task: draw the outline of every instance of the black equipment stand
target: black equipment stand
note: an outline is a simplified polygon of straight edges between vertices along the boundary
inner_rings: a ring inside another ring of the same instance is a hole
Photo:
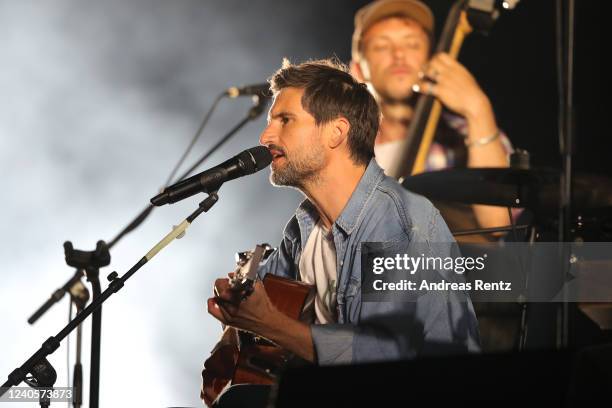
[[[83,251],[74,249],[72,243],[68,241],[64,243],[65,257],[67,264],[80,270],[84,270],[88,281],[91,281],[93,295],[91,300],[94,301],[101,295],[101,287],[99,279],[99,268],[109,265],[111,259],[108,247],[104,241],[98,240],[95,251]],[[101,305],[93,311],[92,322],[90,376],[90,408],[98,408],[100,361],[101,328],[102,314],[102,309]]]
[[[106,290],[93,298],[92,302],[84,309],[57,334],[48,338],[36,352],[19,367],[9,374],[8,379],[0,388],[0,396],[7,392],[12,386],[16,386],[26,379],[26,374],[31,373],[35,381],[28,380],[29,385],[37,387],[52,387],[55,382],[56,372],[46,358],[49,355],[59,348],[61,341],[67,336],[89,316],[100,310],[103,303],[111,296],[122,288],[128,279],[174,239],[180,238],[184,235],[186,230],[199,215],[209,210],[218,200],[217,190],[209,194],[207,198],[200,203],[197,209],[169,233],[143,257],[120,278],[117,272],[113,272],[106,277],[110,283]],[[67,243],[72,262],[85,261],[90,258],[95,270],[96,261],[105,261],[104,255],[106,246],[98,242],[98,247],[93,258],[89,252],[72,250],[71,245]],[[50,401],[43,401],[48,405],[43,405],[41,400],[41,406],[49,406]],[[97,399],[95,403],[97,407]]]
[[[48,389],[52,389],[57,377],[56,371],[45,357],[40,360],[34,365],[29,373],[33,376],[23,379],[30,387],[43,390]],[[43,392],[39,398],[39,405],[44,408],[49,407],[51,402],[48,394]],[[0,389],[0,395],[4,394],[4,389]]]
[[[571,242],[571,225],[572,209],[571,205],[572,191],[574,140],[573,69],[574,49],[575,0],[556,0],[557,51],[559,102],[558,120],[559,130],[559,146],[562,168],[560,181],[559,234],[559,242]],[[564,288],[564,298],[558,309],[557,318],[557,348],[561,349],[569,347],[570,320],[570,310],[566,292]],[[568,278],[570,266],[569,262],[570,254],[564,249],[561,254],[563,260],[562,277],[564,281]]]
[[[81,360],[82,338],[82,325],[77,326],[76,347],[76,355],[73,376],[73,397],[72,402],[73,408],[80,408],[83,402],[83,377]],[[85,307],[90,297],[89,292],[85,286],[79,281],[70,288],[71,306],[74,304],[78,315]]]
[[[68,292],[71,287],[77,282],[78,282],[83,275],[83,270],[77,270],[75,274],[61,287],[56,290],[45,303],[28,318],[27,322],[31,324],[35,323],[40,317],[56,303],[63,298],[64,294]]]
[[[27,320],[31,325],[56,303],[79,281],[84,272],[91,284],[93,293],[92,304],[102,294],[99,279],[99,268],[110,264],[110,255],[109,251],[121,238],[137,228],[150,214],[155,207],[150,204],[142,211],[115,237],[107,244],[101,240],[97,242],[96,251],[86,251],[74,250],[71,242],[64,243],[64,247],[67,264],[77,268],[75,275],[66,282],[61,288],[57,289],[45,303]],[[101,305],[104,301],[93,311],[92,326],[90,377],[90,393],[89,408],[98,408],[99,400],[100,354],[101,330]],[[260,96],[253,96],[253,104],[246,116],[225,135],[179,178],[178,182],[184,179],[250,121],[256,119],[265,109],[267,98]],[[72,329],[58,339],[57,344],[51,337],[43,346],[49,350],[46,356],[59,347],[59,343]],[[82,376],[82,369],[79,362],[79,373],[75,369],[75,378],[78,373]],[[201,132],[207,118],[197,132]],[[0,390],[0,396],[6,391]],[[84,320],[91,311],[81,319]],[[33,355],[28,362],[35,357]],[[76,377],[74,383],[78,383]]]

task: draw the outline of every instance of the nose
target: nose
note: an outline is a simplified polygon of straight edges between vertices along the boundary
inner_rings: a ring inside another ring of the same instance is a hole
[[[271,123],[264,128],[264,129],[260,135],[259,140],[260,145],[268,146],[271,144],[273,144],[276,139],[275,133]]]
[[[402,46],[394,45],[392,50],[393,56],[395,60],[401,60],[403,59],[405,55],[405,51],[403,47]]]

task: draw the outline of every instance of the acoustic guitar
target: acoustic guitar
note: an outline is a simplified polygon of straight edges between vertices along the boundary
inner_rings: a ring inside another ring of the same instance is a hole
[[[297,359],[292,354],[268,340],[253,333],[227,326],[220,341],[215,347],[203,365],[201,398],[210,407],[219,394],[228,386],[236,384],[273,384],[282,368]],[[297,320],[304,320],[308,317],[303,315],[304,307],[309,296],[313,295],[314,286],[301,282],[268,274],[263,279],[264,288],[273,305],[287,316]],[[229,282],[231,289],[241,294],[241,298],[245,299],[252,293],[254,283],[258,278],[257,271],[260,263],[274,251],[268,244],[256,245],[254,250],[236,254],[236,268]]]

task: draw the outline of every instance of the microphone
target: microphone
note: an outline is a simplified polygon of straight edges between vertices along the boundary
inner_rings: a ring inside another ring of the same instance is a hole
[[[268,98],[272,96],[269,83],[262,83],[256,84],[248,85],[240,87],[230,87],[225,91],[225,95],[231,98],[235,98],[241,96],[250,96],[255,95]]]
[[[177,202],[201,192],[209,193],[218,190],[224,182],[240,177],[254,173],[268,166],[272,160],[272,156],[269,151],[265,146],[257,146],[244,151],[232,158],[208,170],[202,172],[165,188],[163,192],[152,198],[150,201],[154,206],[160,206],[171,203]]]

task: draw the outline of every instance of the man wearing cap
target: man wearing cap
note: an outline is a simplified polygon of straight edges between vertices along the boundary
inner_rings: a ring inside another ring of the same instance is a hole
[[[445,53],[431,55],[433,47],[434,19],[431,10],[423,3],[417,0],[377,0],[361,8],[355,16],[355,29],[352,41],[352,56],[351,69],[354,76],[367,84],[379,103],[383,114],[381,129],[376,140],[375,151],[376,159],[388,175],[398,177],[398,156],[406,142],[407,130],[412,112],[411,101],[415,91],[434,95],[445,108],[426,162],[426,170],[437,170],[454,167],[508,167],[508,155],[512,149],[507,139],[498,129],[490,101],[471,74],[465,67]],[[474,212],[479,225],[484,228],[509,224],[507,212],[504,208],[478,205],[473,205]]]

